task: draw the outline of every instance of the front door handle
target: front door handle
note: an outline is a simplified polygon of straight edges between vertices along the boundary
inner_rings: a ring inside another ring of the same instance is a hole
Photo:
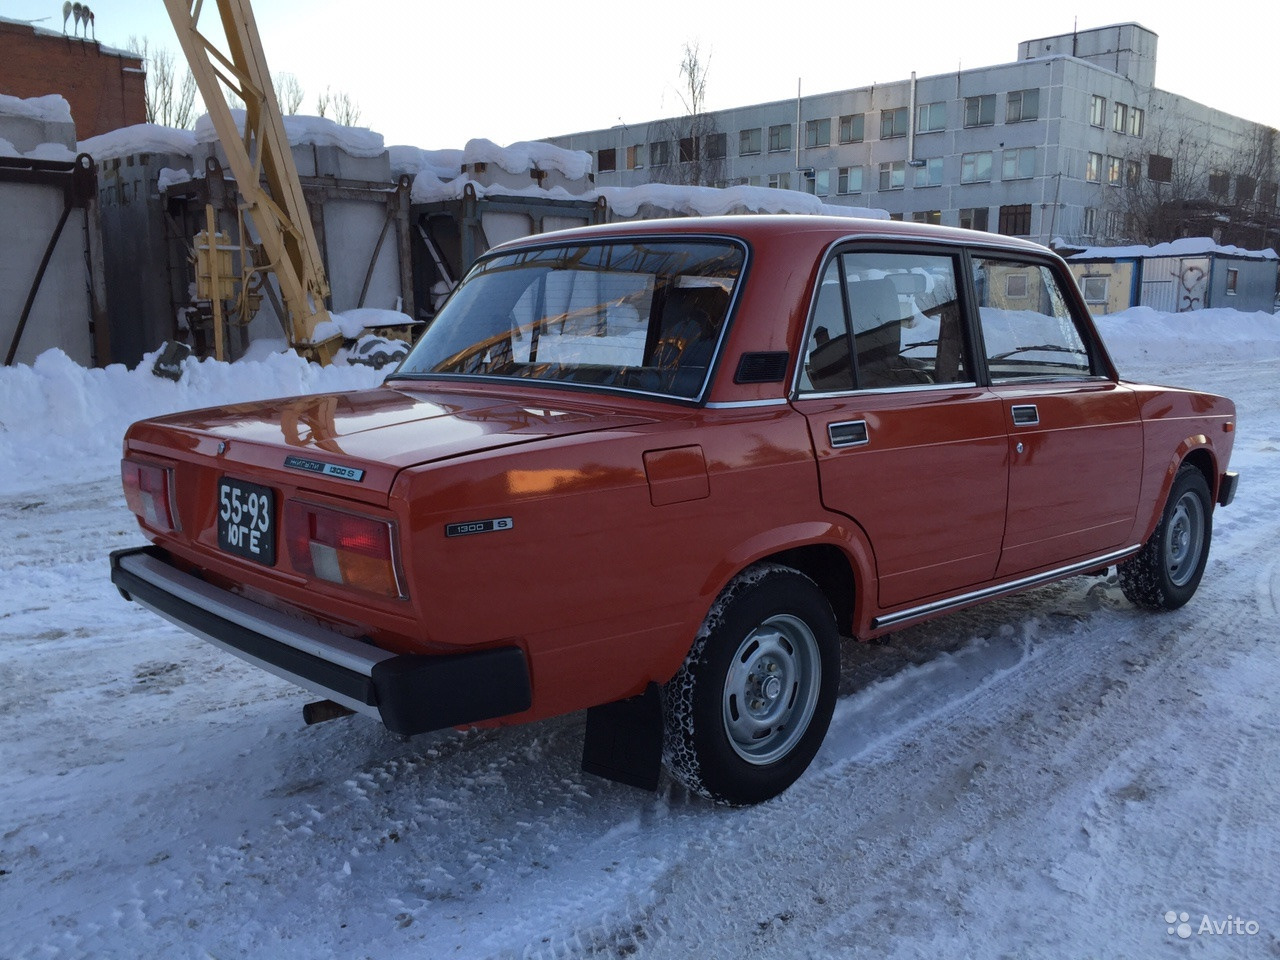
[[[837,448],[864,445],[869,443],[869,436],[866,420],[856,420],[829,424],[827,428],[829,441],[833,448]]]
[[[1012,417],[1014,425],[1019,426],[1033,426],[1039,424],[1038,407],[1033,404],[1024,404],[1012,406]]]

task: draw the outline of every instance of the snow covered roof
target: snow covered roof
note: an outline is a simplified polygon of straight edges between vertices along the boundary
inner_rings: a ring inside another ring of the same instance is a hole
[[[353,157],[370,158],[381,156],[385,150],[383,135],[367,128],[343,126],[330,119],[315,116],[293,115],[282,117],[284,129],[291,147],[303,144],[338,147]],[[205,114],[197,120],[194,130],[195,143],[217,143],[218,135],[209,115]],[[239,129],[243,132],[246,114],[244,110],[234,109],[230,112]]]
[[[1142,245],[1089,247],[1067,258],[1074,261],[1093,260],[1112,260],[1214,255],[1253,260],[1279,260],[1280,256],[1272,249],[1253,251],[1234,246],[1217,244],[1209,237],[1196,237],[1179,239],[1150,246]]]
[[[10,141],[0,137],[0,156],[9,157],[17,157],[34,160],[65,162],[75,161],[76,153],[68,148],[64,144],[48,142],[40,144],[30,150],[24,151],[20,150]]]
[[[650,183],[632,187],[602,187],[596,192],[607,200],[614,213],[624,217],[636,216],[642,205],[647,205],[681,214],[708,216],[743,213],[781,213],[834,215],[878,219],[888,219],[887,212],[877,209],[826,204],[814,195],[797,191],[765,187],[737,186],[722,189],[703,186],[685,186],[661,183]]]
[[[197,141],[191,131],[145,123],[128,126],[80,141],[79,148],[81,152],[88,153],[97,162],[145,153],[173,154],[190,157]]]
[[[584,178],[590,173],[592,165],[591,155],[584,151],[567,150],[548,143],[521,141],[502,148],[488,139],[471,139],[463,150],[462,164],[491,163],[513,174],[524,173],[532,169],[557,171],[572,180]]]

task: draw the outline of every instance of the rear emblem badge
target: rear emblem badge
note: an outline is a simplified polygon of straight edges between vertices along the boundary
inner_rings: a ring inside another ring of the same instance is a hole
[[[365,474],[363,469],[353,468],[295,456],[287,456],[284,461],[284,466],[288,468],[297,469],[355,482],[361,482]]]
[[[513,519],[509,517],[449,524],[445,527],[446,537],[456,537],[482,533],[509,530],[513,528]]]

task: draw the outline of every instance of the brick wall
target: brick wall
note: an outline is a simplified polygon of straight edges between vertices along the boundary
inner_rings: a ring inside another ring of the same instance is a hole
[[[60,94],[69,102],[78,140],[82,140],[122,127],[145,122],[145,76],[140,59],[130,54],[104,47],[95,42],[35,28],[27,24],[0,20],[0,93],[23,98]]]

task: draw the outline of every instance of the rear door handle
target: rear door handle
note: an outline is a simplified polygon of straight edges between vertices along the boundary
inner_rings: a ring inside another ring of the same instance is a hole
[[[1021,426],[1031,426],[1040,424],[1037,406],[1033,404],[1026,404],[1012,406],[1012,417],[1014,425]]]

